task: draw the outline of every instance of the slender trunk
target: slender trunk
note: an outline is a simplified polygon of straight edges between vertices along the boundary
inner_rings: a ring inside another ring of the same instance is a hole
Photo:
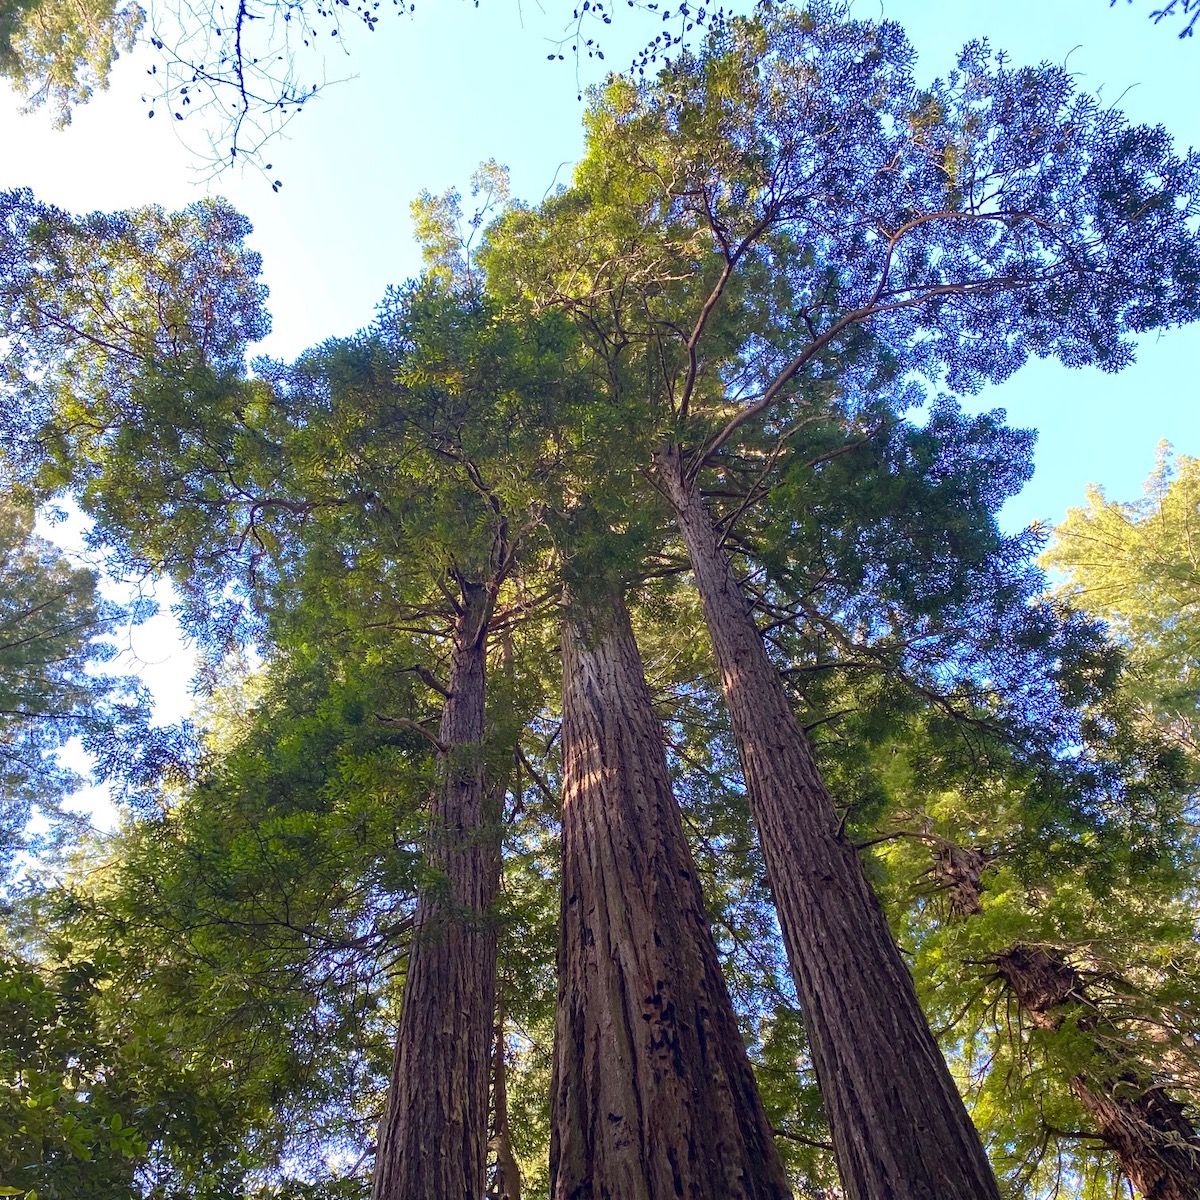
[[[485,699],[485,664],[491,597],[483,586],[464,583],[462,611],[455,625],[447,697],[440,725],[440,740],[444,746],[441,781],[431,805],[429,862],[443,877],[436,889],[420,896],[402,1003],[400,1029],[376,1157],[373,1200],[479,1200],[485,1189],[491,1038],[495,1005],[496,935],[488,914],[498,889],[500,866],[498,820],[490,808],[482,757]]]
[[[496,1006],[492,1077],[492,1125],[490,1148],[495,1159],[494,1187],[488,1195],[496,1200],[521,1200],[523,1182],[519,1164],[513,1151],[508,1116],[507,1091],[507,1052],[505,1032],[506,1016],[503,998],[499,996]],[[501,660],[505,675],[510,677],[514,668],[515,656],[510,627],[506,626],[500,631]],[[519,762],[514,748],[510,789],[516,806],[523,792]]]
[[[1187,1117],[1184,1106],[1153,1080],[1152,1073],[1139,1063],[1117,1060],[1112,1047],[1120,1045],[1122,1038],[1090,1000],[1082,977],[1059,951],[1045,947],[1016,944],[997,957],[997,970],[1032,1023],[1040,1028],[1058,1029],[1073,1015],[1077,1031],[1096,1034],[1094,1065],[1070,1078],[1070,1086],[1093,1121],[1099,1136],[1113,1153],[1127,1177],[1146,1200],[1196,1200],[1200,1195],[1200,1133]]]
[[[495,1186],[491,1194],[497,1200],[521,1200],[522,1181],[520,1169],[512,1148],[507,1109],[507,1072],[504,1013],[502,1004],[496,1018],[494,1046],[492,1096],[493,1121],[491,1145],[496,1161]]]
[[[980,1141],[922,1011],[910,976],[851,842],[847,839],[777,672],[771,662],[699,490],[686,479],[677,452],[664,452],[658,459],[658,479],[675,510],[701,598],[792,972],[800,998],[844,1186],[850,1200],[999,1200],[999,1190]]]
[[[1057,1030],[1072,1016],[1078,1032],[1095,1032],[1094,1065],[1070,1078],[1070,1086],[1093,1121],[1098,1137],[1114,1155],[1123,1172],[1146,1200],[1196,1200],[1200,1195],[1200,1132],[1188,1117],[1186,1108],[1161,1085],[1143,1062],[1118,1057],[1113,1050],[1124,1042],[1120,1032],[1089,996],[1084,979],[1058,948],[1017,943],[995,958],[997,973],[1013,994],[1026,1018],[1038,1028]],[[934,848],[934,875],[948,896],[950,917],[964,919],[982,912],[983,872],[991,858],[977,849],[942,842]]]
[[[695,870],[667,773],[662,739],[627,612],[617,596],[599,613],[573,614],[563,631],[563,890],[552,1110],[551,1193],[554,1200],[746,1200],[790,1195],[718,962]]]

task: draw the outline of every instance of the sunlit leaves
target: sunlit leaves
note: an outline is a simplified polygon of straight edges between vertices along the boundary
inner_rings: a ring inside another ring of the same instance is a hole
[[[0,73],[25,100],[29,110],[45,105],[52,108],[56,127],[68,125],[73,107],[87,102],[97,89],[106,89],[113,65],[121,51],[130,51],[146,17],[143,8],[134,2],[120,8],[113,0],[89,0],[68,4],[52,0],[4,0],[0,5]]]
[[[1163,445],[1156,468],[1147,482],[1143,499],[1130,503],[1110,502],[1099,488],[1089,488],[1086,507],[1071,509],[1044,556],[1045,566],[1065,574],[1059,593],[1082,610],[1106,622],[1131,659],[1125,693],[1148,725],[1174,740],[1200,770],[1200,712],[1197,705],[1200,652],[1200,460],[1183,455],[1174,458]]]

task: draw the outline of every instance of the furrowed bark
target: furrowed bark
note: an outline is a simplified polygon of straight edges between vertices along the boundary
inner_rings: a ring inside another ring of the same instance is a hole
[[[442,777],[431,806],[429,862],[444,877],[438,888],[419,898],[402,1004],[399,1035],[376,1155],[373,1200],[479,1200],[485,1190],[492,1035],[495,1005],[496,935],[488,914],[498,891],[500,864],[498,817],[491,811],[482,758],[485,708],[487,631],[492,596],[481,584],[462,584],[462,611],[455,624],[447,695],[438,737],[446,749],[441,766]]]
[[[790,1194],[721,972],[665,760],[661,727],[655,717],[628,614],[617,596],[602,611],[573,612],[563,630],[563,889],[552,1106],[551,1189],[552,1200],[773,1200]]]
[[[1119,1060],[1111,1049],[1122,1040],[1089,997],[1083,978],[1058,949],[1017,943],[996,958],[997,971],[1032,1024],[1040,1028],[1057,1030],[1073,1015],[1079,1032],[1098,1034],[1095,1046],[1095,1067],[1072,1077],[1069,1085],[1094,1123],[1098,1135],[1114,1154],[1123,1172],[1146,1200],[1196,1200],[1200,1195],[1200,1133],[1188,1118],[1184,1106],[1158,1084],[1144,1064]]]
[[[921,1009],[913,984],[852,844],[846,836],[778,674],[772,663],[698,488],[687,479],[677,452],[666,451],[657,458],[657,481],[674,507],[700,594],[790,964],[802,1004],[815,1067],[848,1200],[999,1200],[999,1190],[981,1143]]]

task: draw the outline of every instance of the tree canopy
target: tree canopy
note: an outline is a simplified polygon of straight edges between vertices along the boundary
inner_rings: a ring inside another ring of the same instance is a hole
[[[1058,67],[1017,68],[976,42],[940,82],[920,88],[903,31],[819,4],[727,20],[653,78],[614,78],[590,100],[585,155],[571,183],[534,206],[513,201],[494,162],[473,183],[493,210],[465,222],[454,191],[417,202],[428,271],[387,292],[370,327],[284,362],[247,358],[270,324],[248,222],[222,202],[74,218],[19,191],[0,196],[6,558],[1,557],[0,689],[14,697],[0,746],[11,758],[10,841],[61,783],[50,750],[77,732],[143,791],[119,830],[60,850],[53,876],[9,892],[1,914],[0,1187],[21,1195],[374,1197],[623,1194],[799,1195],[1108,1196],[1125,1180],[1150,1200],[1194,1198],[1199,1161],[1195,893],[1195,459],[1163,460],[1144,502],[1114,506],[1095,493],[1054,535],[1003,532],[997,513],[1032,472],[1033,435],[962,399],[1040,356],[1114,372],[1131,362],[1138,336],[1200,315],[1200,158],[1099,103]],[[90,670],[115,611],[32,532],[33,505],[67,498],[94,522],[89,545],[120,576],[171,578],[185,627],[204,649],[195,753],[164,778],[135,695]]]
[[[1200,462],[1186,455],[1173,457],[1165,444],[1140,500],[1126,503],[1107,501],[1101,488],[1089,488],[1086,506],[1071,510],[1042,558],[1047,567],[1066,575],[1059,592],[1075,606],[1104,621],[1130,660],[1125,697],[1142,722],[1169,737],[1195,764],[1200,758],[1196,671],[1200,656],[1196,615],[1200,600],[1200,569],[1197,556],[1200,543]]]
[[[154,783],[158,769],[182,748],[172,733],[150,729],[147,691],[134,679],[115,676],[104,668],[118,653],[113,640],[130,615],[99,594],[96,571],[73,564],[56,546],[35,532],[32,508],[10,496],[0,499],[0,866],[7,870],[15,853],[28,848],[26,831],[35,812],[51,837],[65,835],[62,822],[70,820],[60,805],[83,780],[61,763],[60,752],[73,738],[94,757],[96,775],[135,792]]]

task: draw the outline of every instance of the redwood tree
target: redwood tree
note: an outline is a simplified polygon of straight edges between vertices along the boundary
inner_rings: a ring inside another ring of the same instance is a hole
[[[356,339],[325,345],[293,366],[260,362],[257,378],[247,377],[246,341],[266,330],[256,256],[243,248],[247,224],[223,205],[203,205],[173,217],[156,210],[76,221],[17,194],[6,196],[7,271],[0,281],[14,390],[6,421],[27,487],[44,495],[70,490],[97,522],[95,539],[120,567],[170,573],[182,591],[184,623],[211,651],[254,634],[262,649],[327,640],[355,656],[411,654],[403,667],[445,701],[437,734],[429,728],[427,706],[374,717],[422,734],[436,746],[440,766],[430,792],[426,845],[430,871],[419,901],[398,1036],[394,1085],[378,1144],[376,1194],[380,1198],[479,1195],[484,1191],[497,936],[490,908],[499,883],[503,779],[486,770],[486,658],[498,600],[538,522],[537,486],[550,475],[558,450],[545,419],[552,395],[571,385],[561,361],[565,327],[553,318],[516,327],[477,295],[432,282],[397,290],[385,300],[377,327]]]
[[[895,24],[848,21],[837,7],[817,4],[800,13],[764,7],[753,21],[731,23],[696,59],[686,56],[650,84],[614,81],[588,114],[589,146],[573,187],[536,210],[516,210],[494,229],[486,262],[492,286],[574,312],[615,386],[614,429],[675,511],[701,598],[848,1192],[853,1198],[996,1196],[988,1163],[923,1016],[908,974],[813,760],[727,555],[736,509],[717,523],[700,489],[722,490],[724,461],[740,442],[759,447],[761,473],[745,504],[767,489],[795,431],[834,412],[867,439],[880,406],[897,412],[919,399],[918,376],[963,390],[1006,377],[1032,353],[1115,370],[1132,358],[1131,334],[1193,318],[1200,310],[1200,246],[1190,224],[1200,197],[1200,159],[1176,157],[1161,130],[1134,128],[1084,94],[1059,68],[1013,69],[978,43],[965,48],[955,73],[925,89],[916,85],[909,46]]]
[[[394,1064],[377,1145],[374,1196],[379,1200],[482,1194],[485,1173],[496,971],[496,930],[491,910],[500,881],[499,810],[484,768],[486,661],[494,589],[464,579],[451,641],[447,694],[439,727],[440,777],[430,803],[427,860],[440,879],[419,899],[401,1009]]]
[[[667,771],[661,727],[655,714],[621,591],[593,589],[583,602],[571,602],[563,623],[563,874],[551,1153],[551,1195],[556,1200],[608,1195],[649,1200],[674,1198],[782,1198],[790,1194],[720,968],[698,881]]]

